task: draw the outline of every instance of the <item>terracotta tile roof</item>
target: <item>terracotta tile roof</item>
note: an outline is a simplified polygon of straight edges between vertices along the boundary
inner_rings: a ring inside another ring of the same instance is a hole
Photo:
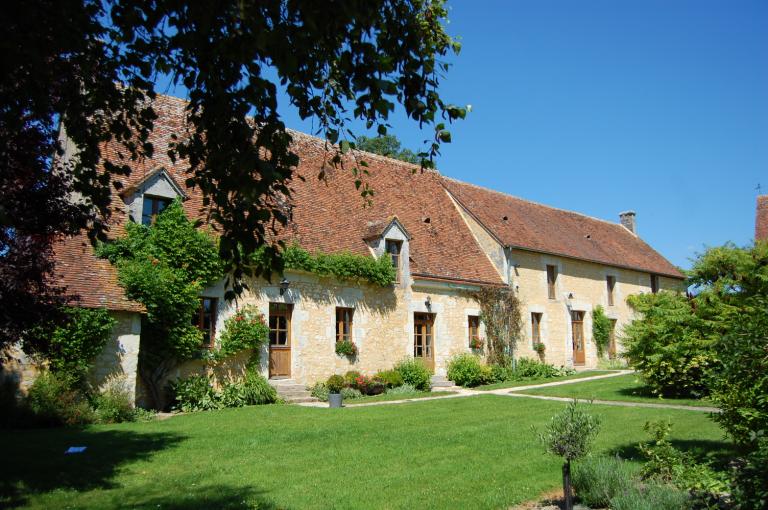
[[[755,240],[761,240],[763,241],[768,240],[768,195],[762,195],[757,197],[756,217],[755,226]]]
[[[64,238],[54,245],[55,263],[55,275],[57,283],[66,287],[68,294],[76,298],[72,303],[83,307],[140,312],[145,312],[143,305],[127,299],[117,280],[117,273],[109,261],[96,257],[86,235]]]
[[[554,254],[619,267],[629,268],[679,278],[684,277],[679,270],[641,239],[621,225],[572,212],[546,206],[449,178],[443,178],[444,187],[504,245],[531,251]]]

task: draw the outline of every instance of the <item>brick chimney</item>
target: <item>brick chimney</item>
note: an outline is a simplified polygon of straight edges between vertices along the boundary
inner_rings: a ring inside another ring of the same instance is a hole
[[[768,195],[761,195],[757,197],[756,217],[755,224],[755,240],[768,241]]]
[[[636,215],[635,211],[627,211],[619,213],[620,223],[631,232],[634,234],[637,234],[636,225]]]

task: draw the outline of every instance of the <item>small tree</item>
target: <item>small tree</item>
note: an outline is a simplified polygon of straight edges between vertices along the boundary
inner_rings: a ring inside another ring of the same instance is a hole
[[[571,461],[581,458],[587,454],[592,442],[600,430],[600,419],[581,410],[574,398],[563,411],[553,417],[543,432],[537,432],[538,437],[548,452],[563,458],[564,462],[562,470],[563,474],[563,485],[565,505],[566,510],[572,510],[573,506],[571,483]]]

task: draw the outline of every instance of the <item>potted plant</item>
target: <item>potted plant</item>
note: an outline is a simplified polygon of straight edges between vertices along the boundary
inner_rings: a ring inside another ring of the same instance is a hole
[[[343,377],[339,375],[333,375],[327,380],[326,385],[329,392],[328,397],[330,408],[342,408],[342,399],[341,390],[345,387],[345,382]]]
[[[335,351],[337,355],[343,356],[354,357],[357,353],[357,347],[352,341],[348,340],[343,340],[336,343]]]
[[[539,357],[542,362],[544,361],[545,352],[546,348],[545,344],[541,342],[537,342],[533,347],[536,352],[538,353]]]
[[[474,337],[470,342],[470,348],[473,350],[478,351],[483,349],[483,340],[478,337]]]

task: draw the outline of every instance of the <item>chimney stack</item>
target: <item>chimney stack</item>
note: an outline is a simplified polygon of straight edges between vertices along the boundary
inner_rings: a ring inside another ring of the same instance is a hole
[[[629,211],[621,212],[619,215],[620,219],[620,223],[631,232],[636,235],[637,234],[636,225],[636,215],[635,211]]]
[[[755,241],[768,241],[768,195],[761,195],[757,197],[756,217],[755,224]]]

